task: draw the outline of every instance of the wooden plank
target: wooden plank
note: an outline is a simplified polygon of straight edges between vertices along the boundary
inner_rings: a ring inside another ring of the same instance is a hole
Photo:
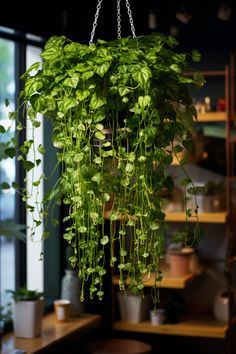
[[[200,122],[223,122],[227,120],[227,113],[224,111],[222,111],[217,112],[213,112],[199,113],[198,116],[197,121]]]
[[[227,212],[217,212],[213,213],[200,213],[198,214],[198,218],[200,223],[225,223],[227,220]],[[184,222],[186,218],[186,216],[184,212],[175,212],[171,213],[167,213],[166,215],[166,219],[167,221],[176,222]],[[192,216],[194,217],[188,218],[188,222],[195,222],[197,221],[196,217]]]
[[[192,336],[195,337],[218,338],[226,338],[228,328],[227,324],[217,321],[213,318],[205,315],[206,316],[196,317],[196,316],[183,319],[177,324],[170,324],[168,323],[160,325],[151,325],[150,321],[145,321],[138,323],[133,323],[123,322],[119,321],[114,323],[114,330],[135,332],[152,333],[170,335]]]
[[[217,212],[213,213],[199,213],[198,216],[199,222],[204,223],[225,223],[227,220],[227,212]],[[183,212],[171,212],[166,214],[166,219],[167,221],[176,222],[184,222],[186,219],[186,214]],[[104,214],[104,218],[109,220],[110,215],[110,211],[108,209]],[[196,217],[192,216],[191,218],[188,218],[188,222],[195,222],[197,221]],[[124,214],[123,216],[118,216],[117,220],[119,220],[123,217],[124,218],[125,218]],[[133,217],[126,216],[127,219],[132,219]]]
[[[47,349],[61,342],[71,335],[76,333],[79,335],[84,333],[95,328],[99,327],[101,319],[101,315],[84,314],[77,318],[73,318],[66,322],[61,323],[56,321],[55,315],[56,314],[52,313],[45,316],[43,320],[43,327],[41,336],[30,339],[22,338],[16,338],[13,332],[6,334],[2,337],[2,347],[4,350],[16,348],[22,350],[26,350],[27,354],[32,354],[42,352]]]
[[[168,288],[179,289],[183,289],[194,279],[195,275],[191,273],[180,277],[172,277],[167,270],[163,270],[163,277],[162,281],[157,284],[160,288]],[[150,276],[143,279],[145,287],[150,287],[154,286],[154,274],[150,274]],[[119,278],[118,276],[114,276],[111,282],[115,285],[119,285]],[[127,280],[127,285],[129,282],[129,280]]]

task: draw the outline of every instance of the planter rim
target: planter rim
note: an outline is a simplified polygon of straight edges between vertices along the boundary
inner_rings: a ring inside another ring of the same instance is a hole
[[[169,254],[174,255],[186,256],[191,255],[194,253],[194,249],[190,247],[189,248],[187,247],[184,247],[180,248],[170,248],[168,251]]]

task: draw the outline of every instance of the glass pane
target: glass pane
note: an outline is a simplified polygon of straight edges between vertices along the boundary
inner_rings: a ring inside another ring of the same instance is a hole
[[[3,221],[15,218],[15,198],[14,191],[12,188],[7,190],[0,190],[0,304],[5,306],[8,301],[8,297],[5,291],[7,289],[13,289],[15,286],[15,250],[14,239],[5,236],[3,230]],[[5,99],[9,99],[10,108],[11,112],[15,109],[14,105],[15,89],[15,46],[13,41],[0,38],[0,124],[6,129],[11,125],[11,121],[8,118],[9,109],[5,107]],[[7,134],[0,134],[0,184],[4,181],[10,183],[15,180],[15,161],[11,159],[7,159],[3,158],[2,153],[3,149],[1,149],[6,141],[13,137],[15,132],[15,128],[13,125]]]

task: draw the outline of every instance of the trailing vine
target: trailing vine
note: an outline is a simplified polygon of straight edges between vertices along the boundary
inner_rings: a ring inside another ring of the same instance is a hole
[[[84,300],[84,285],[88,280],[91,299],[96,295],[102,300],[104,294],[103,287],[103,278],[106,273],[105,262],[106,246],[111,252],[110,264],[118,270],[120,277],[120,288],[125,289],[129,278],[129,286],[135,294],[142,292],[144,286],[143,277],[152,273],[156,273],[154,285],[158,285],[162,277],[159,262],[165,255],[166,222],[162,194],[164,189],[172,191],[174,182],[167,169],[172,162],[173,154],[191,146],[192,137],[191,130],[197,114],[187,87],[191,85],[201,86],[205,82],[200,72],[191,68],[191,64],[200,60],[200,54],[195,50],[190,53],[178,53],[175,49],[178,44],[175,38],[157,33],[151,35],[134,38],[121,38],[111,42],[100,40],[95,44],[85,45],[70,40],[63,36],[59,37],[53,36],[47,41],[41,55],[43,63],[35,63],[22,75],[25,85],[20,96],[19,108],[9,116],[17,122],[17,130],[23,129],[21,115],[23,106],[35,132],[40,125],[38,112],[51,121],[53,129],[52,142],[57,149],[58,165],[54,168],[60,167],[60,176],[56,184],[44,198],[42,202],[37,201],[31,206],[27,202],[31,192],[25,189],[20,191],[16,184],[12,184],[22,195],[36,227],[48,218],[48,209],[50,204],[60,201],[68,207],[68,213],[63,220],[65,227],[64,239],[73,247],[73,254],[70,258],[71,265],[78,270],[78,275],[82,280],[81,300]],[[28,173],[42,163],[35,153],[46,154],[43,146],[35,146],[33,139],[24,142],[17,153],[18,159]],[[111,204],[109,215],[111,225],[109,235],[104,228],[107,203]],[[17,139],[12,139],[12,147],[5,153],[11,157],[16,155],[12,152],[17,149]],[[32,189],[37,189],[42,180],[47,178],[42,171],[41,179],[33,181]],[[35,152],[33,160],[28,160],[28,151],[33,148]],[[186,221],[191,214],[197,215],[197,207],[194,211],[186,210]],[[199,236],[199,229],[196,225],[193,243]],[[177,146],[171,148],[176,137],[179,142]],[[155,291],[154,300],[158,302],[158,295]],[[36,209],[40,217],[35,218]],[[180,160],[180,165],[184,164],[185,160]],[[46,229],[43,237],[48,237]]]

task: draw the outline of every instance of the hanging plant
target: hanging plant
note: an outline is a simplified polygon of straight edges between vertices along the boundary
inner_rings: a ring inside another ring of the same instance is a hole
[[[84,299],[84,284],[88,281],[90,285],[90,297],[103,297],[103,278],[106,272],[105,265],[106,247],[111,248],[110,264],[119,271],[121,289],[125,289],[127,277],[129,280],[129,287],[136,293],[142,292],[144,274],[156,273],[154,286],[161,280],[161,271],[159,261],[165,254],[166,223],[162,195],[164,190],[173,191],[174,181],[167,169],[171,164],[173,155],[191,147],[192,141],[191,131],[197,115],[188,89],[190,85],[202,86],[204,80],[199,72],[191,68],[191,63],[199,61],[201,55],[195,50],[190,53],[179,53],[175,50],[178,44],[175,38],[156,33],[147,36],[120,38],[109,43],[102,40],[86,45],[74,42],[63,36],[52,36],[46,43],[41,55],[43,63],[34,63],[21,78],[26,82],[20,96],[21,103],[16,111],[10,114],[11,118],[17,121],[18,130],[26,128],[20,115],[27,110],[27,119],[31,122],[35,135],[40,124],[38,114],[51,121],[53,129],[52,143],[57,149],[57,157],[60,168],[60,177],[55,185],[44,198],[42,202],[37,201],[32,205],[27,204],[31,194],[25,189],[20,191],[36,227],[47,219],[49,204],[60,201],[67,206],[68,214],[64,217],[65,229],[64,238],[73,248],[73,254],[70,258],[71,265],[78,270],[78,275],[82,281],[81,299]],[[33,149],[35,157],[37,152],[45,153],[43,146],[35,146],[33,139],[24,141],[19,148],[15,138],[12,142],[17,151],[18,159],[28,173],[41,164],[41,159],[28,160],[29,149]],[[183,236],[191,245],[199,236],[198,224],[190,236],[184,228]],[[43,171],[40,179],[33,181],[32,189],[36,189],[45,177]],[[105,220],[104,215],[108,217],[111,225],[109,234],[105,232]],[[197,206],[195,210],[186,209],[186,221],[194,212],[197,218]],[[191,181],[187,175],[182,182],[186,187]],[[6,154],[13,158],[13,149],[7,149]],[[187,160],[183,159],[179,161],[182,167]],[[40,218],[35,217],[35,211],[39,212]],[[110,211],[106,210],[110,201]],[[172,144],[177,138],[178,144]],[[46,231],[44,237],[48,236]]]

